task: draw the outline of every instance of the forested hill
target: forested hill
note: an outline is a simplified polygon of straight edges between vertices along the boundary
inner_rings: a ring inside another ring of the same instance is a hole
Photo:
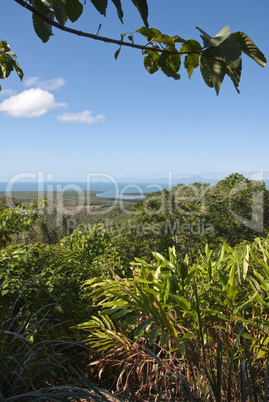
[[[161,394],[166,401],[203,400],[268,400],[269,334],[268,320],[269,308],[268,280],[269,276],[268,214],[269,195],[264,183],[251,181],[238,174],[234,174],[212,186],[204,183],[180,184],[169,191],[165,190],[151,194],[136,203],[100,205],[94,209],[86,208],[71,210],[66,206],[50,205],[47,199],[39,204],[18,205],[14,208],[5,208],[6,199],[2,200],[0,218],[0,309],[1,313],[0,390],[5,400],[27,401],[45,399],[49,401],[64,400],[156,402]]]

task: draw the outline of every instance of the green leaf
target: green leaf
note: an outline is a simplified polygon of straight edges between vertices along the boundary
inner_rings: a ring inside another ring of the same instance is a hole
[[[245,33],[238,31],[239,32],[232,33],[230,36],[237,40],[239,43],[243,52],[257,62],[261,67],[265,67],[267,61],[264,55],[249,37]]]
[[[209,67],[209,65],[206,58],[203,56],[201,56],[200,61],[200,68],[202,76],[206,84],[207,85],[212,88],[214,87],[213,83],[211,71]]]
[[[156,340],[159,334],[159,332],[161,328],[160,326],[154,326],[152,330],[151,331],[149,338],[149,344],[152,345]]]
[[[117,13],[119,18],[122,23],[123,23],[123,14],[124,16],[122,9],[120,0],[112,0],[112,1],[114,4],[117,10]]]
[[[152,323],[152,319],[148,319],[146,320],[141,322],[135,330],[134,332],[134,336],[136,337],[140,337],[148,325]]]
[[[108,2],[107,0],[90,0],[100,14],[105,16],[106,14],[106,10]]]
[[[66,4],[61,0],[52,0],[52,3],[56,18],[61,25],[64,25],[67,19]]]
[[[191,51],[193,52],[198,51],[196,52],[201,52],[202,50],[200,43],[195,40],[191,40],[193,39],[185,41],[184,42],[180,50],[180,52],[187,52]]]
[[[203,58],[200,63],[202,62],[203,69],[203,71],[205,67],[204,64],[204,59],[206,62],[206,69],[207,69],[206,73],[207,81],[205,80],[204,71],[203,72],[201,68],[202,75],[207,85],[212,86],[208,83],[212,82],[218,96],[218,94],[226,72],[226,64],[224,61],[220,60],[217,59],[212,51],[212,48],[210,47],[203,52]]]
[[[175,43],[172,37],[168,36],[170,35],[160,34],[162,35],[158,35],[154,40],[154,42],[158,42],[167,46],[169,46],[173,51],[175,48]]]
[[[234,286],[235,274],[236,268],[236,264],[234,264],[236,263],[232,264],[231,271],[230,271],[228,283],[232,286]]]
[[[149,41],[158,36],[158,35],[162,35],[161,31],[157,30],[159,29],[153,28],[142,27],[136,32],[138,32],[144,36],[147,37],[148,41]]]
[[[5,290],[1,290],[1,295],[3,296],[8,293],[9,293],[9,290],[7,289],[3,289]]]
[[[8,57],[4,54],[2,57],[0,54],[0,78],[6,79],[9,76],[13,69],[13,60],[9,57]]]
[[[52,36],[52,26],[47,23],[41,18],[38,16],[34,14],[33,15],[33,23],[34,29],[38,37],[45,43],[49,40],[50,36]]]
[[[138,10],[144,23],[147,28],[148,26],[148,9],[147,0],[132,0],[133,3]]]
[[[121,310],[120,310],[112,315],[111,318],[113,320],[115,320],[121,318],[125,316],[129,313],[133,311],[130,309],[123,309]]]
[[[206,47],[215,46],[219,46],[224,40],[228,38],[230,31],[230,27],[227,25],[219,32],[213,37],[212,37],[206,33],[206,32],[201,29],[197,27],[195,28],[197,29],[202,33],[201,37],[203,40],[205,48]]]
[[[159,54],[156,52],[152,51],[148,51],[147,54],[144,59],[144,66],[147,71],[151,74],[152,74],[159,70],[158,62],[159,58]]]
[[[175,79],[176,80],[180,79],[180,75],[177,73],[180,67],[181,62],[181,58],[179,54],[175,54],[162,53],[159,58],[158,63],[159,68],[169,77],[171,77]]]
[[[115,52],[114,57],[116,61],[120,53],[121,49],[121,47]]]
[[[177,35],[176,35],[172,37],[175,43],[182,43],[186,41],[181,37]]]
[[[214,56],[220,60],[224,61],[226,63],[234,69],[236,69],[241,62],[241,47],[239,43],[234,39],[235,38],[229,37],[218,46],[211,49]]]
[[[23,72],[19,65],[15,59],[16,55],[12,52],[10,51],[10,47],[7,43],[6,41],[1,41],[0,44],[0,78],[7,78],[14,69],[17,73],[20,79],[22,80],[23,76]]]
[[[193,72],[194,68],[198,67],[199,63],[200,55],[201,50],[202,50],[201,46],[198,41],[193,40],[189,40],[184,42],[180,50],[180,52],[193,52],[197,51],[199,53],[193,53],[185,56],[184,66],[187,70],[189,78],[190,78]]]
[[[234,302],[236,299],[239,292],[239,291],[236,287],[232,286],[228,283],[226,287],[227,295],[228,299]]]
[[[239,92],[238,88],[241,76],[242,65],[242,61],[241,59],[240,63],[236,69],[235,69],[228,65],[226,65],[226,73],[231,79],[238,93],[240,93]]]
[[[243,263],[242,276],[245,281],[247,274],[249,266],[249,246],[247,246],[246,249],[246,253]]]
[[[180,263],[179,267],[180,271],[180,274],[183,282],[184,282],[188,275],[188,265],[186,263],[182,262],[183,263]]]
[[[77,21],[78,19],[81,15],[83,11],[83,6],[80,2],[79,0],[67,0],[66,3],[66,10],[68,18],[73,22]]]

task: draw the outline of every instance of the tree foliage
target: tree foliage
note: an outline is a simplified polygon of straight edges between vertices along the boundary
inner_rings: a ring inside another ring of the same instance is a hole
[[[196,183],[187,186],[180,184],[170,190],[154,193],[137,203],[132,210],[136,224],[144,227],[146,237],[139,238],[137,233],[126,233],[118,249],[103,225],[76,231],[52,245],[38,243],[8,245],[0,251],[0,284],[1,337],[0,348],[1,374],[5,380],[0,383],[0,391],[7,398],[22,400],[20,392],[31,392],[32,386],[41,391],[43,384],[60,384],[70,373],[66,368],[75,363],[101,386],[114,392],[125,400],[156,402],[161,394],[164,400],[242,400],[268,400],[269,354],[269,329],[268,325],[269,303],[269,259],[268,224],[269,198],[263,182],[254,182],[238,174],[233,174],[212,187],[208,184]],[[12,237],[21,231],[27,230],[42,217],[42,210],[37,214],[33,204],[28,209],[19,206],[13,210],[4,209],[0,215],[0,228]],[[204,215],[213,221],[213,234],[189,233]],[[178,219],[182,233],[165,237],[160,231],[168,218]],[[262,206],[264,224],[261,238],[256,238],[257,232],[245,225],[260,216]],[[126,268],[122,258],[128,244],[139,243],[133,250],[132,262]],[[146,244],[150,259],[137,258],[135,252]],[[156,226],[156,236],[152,235],[149,222]],[[62,343],[62,338],[67,336],[70,341]],[[161,252],[164,247],[169,247],[165,255]],[[182,247],[186,244],[186,238],[191,247]],[[83,347],[76,342],[83,339]],[[212,245],[202,243],[208,239]],[[50,364],[53,357],[54,369]]]
[[[221,241],[227,242],[230,246],[234,246],[245,240],[253,241],[258,234],[266,237],[269,227],[269,192],[266,188],[264,182],[252,181],[239,174],[235,173],[218,182],[215,186],[211,186],[207,183],[193,183],[189,185],[179,184],[169,190],[148,194],[146,199],[137,202],[128,213],[128,219],[120,234],[115,240],[131,261],[134,256],[146,259],[147,261],[151,261],[151,251],[155,249],[167,256],[168,248],[174,246],[179,256],[183,258],[186,253],[195,258],[207,243],[214,250],[218,248]]]
[[[147,0],[131,0],[139,12],[143,22],[144,26],[134,32],[122,34],[120,40],[106,38],[72,29],[65,26],[68,21],[76,22],[82,14],[85,6],[78,0],[33,0],[14,0],[19,4],[28,9],[32,12],[34,30],[43,42],[47,42],[53,33],[52,26],[80,36],[85,36],[93,39],[120,44],[120,48],[115,52],[115,59],[118,58],[122,45],[142,49],[144,56],[144,65],[147,71],[152,74],[160,70],[167,76],[177,80],[181,78],[179,72],[181,65],[184,65],[190,79],[195,68],[200,67],[201,74],[207,86],[214,88],[218,96],[225,75],[229,76],[238,92],[238,88],[241,76],[242,64],[242,52],[264,67],[267,59],[253,42],[248,35],[240,31],[230,34],[230,29],[228,25],[212,37],[200,28],[196,28],[201,32],[202,44],[192,39],[186,40],[179,36],[170,36],[155,28],[149,28],[148,19],[148,9]],[[108,0],[91,0],[92,4],[101,15],[106,15]],[[117,11],[118,17],[122,22],[124,14],[120,0],[111,0]],[[142,46],[134,43],[134,34],[139,34],[146,38],[146,43]],[[13,66],[22,79],[22,72],[18,65],[13,62]],[[4,66],[5,59],[0,59],[0,65]],[[123,41],[127,34],[128,42]]]
[[[1,42],[0,40],[0,79],[4,79],[8,78],[11,73],[11,72],[15,70],[21,80],[23,79],[23,72],[18,63],[16,60],[16,56],[10,49],[10,45],[8,45],[6,41],[2,40]],[[1,90],[1,85],[0,87],[0,92]]]

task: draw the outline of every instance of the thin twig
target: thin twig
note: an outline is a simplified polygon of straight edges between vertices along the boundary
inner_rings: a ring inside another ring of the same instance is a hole
[[[135,48],[141,50],[148,50],[157,51],[162,53],[177,54],[183,55],[194,54],[201,54],[201,51],[188,51],[184,52],[172,51],[164,49],[156,49],[156,47],[149,47],[142,45],[137,44],[130,42],[125,42],[118,40],[106,37],[99,36],[94,34],[88,33],[70,28],[60,24],[42,13],[38,10],[23,0],[13,0],[23,7],[30,11],[44,20],[44,21],[58,29],[75,35],[109,43],[117,44],[117,45]]]

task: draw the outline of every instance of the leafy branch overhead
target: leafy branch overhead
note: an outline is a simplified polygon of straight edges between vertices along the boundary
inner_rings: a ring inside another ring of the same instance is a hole
[[[160,70],[166,75],[175,79],[180,79],[179,69],[183,63],[190,79],[195,68],[199,67],[205,83],[219,93],[225,75],[229,76],[238,92],[238,88],[241,76],[242,64],[242,52],[250,57],[262,67],[266,66],[266,58],[247,34],[240,32],[230,33],[230,26],[226,26],[213,38],[201,29],[197,28],[201,34],[203,45],[192,39],[186,40],[177,35],[169,36],[154,28],[149,28],[148,19],[148,9],[147,0],[131,0],[139,12],[145,26],[132,33],[124,33],[119,40],[103,37],[69,28],[64,24],[69,20],[73,22],[77,21],[83,12],[84,5],[78,0],[24,0],[14,0],[19,4],[33,13],[33,24],[36,33],[43,42],[47,42],[52,34],[52,26],[70,33],[101,41],[121,45],[114,55],[116,60],[123,45],[143,50],[144,64],[147,71],[152,74]],[[106,16],[108,0],[90,0],[100,14]],[[111,0],[116,8],[118,17],[123,23],[123,14],[121,0]],[[134,34],[139,34],[146,38],[146,44],[142,45],[134,43]],[[128,41],[123,41],[127,34]],[[0,65],[2,65],[2,59],[0,59]]]
[[[8,78],[12,71],[16,71],[20,79],[22,80],[23,76],[23,72],[18,63],[15,59],[16,59],[16,55],[12,52],[10,51],[10,47],[7,43],[6,41],[0,41],[0,79],[4,79]],[[1,85],[0,87],[0,92],[1,90]]]

